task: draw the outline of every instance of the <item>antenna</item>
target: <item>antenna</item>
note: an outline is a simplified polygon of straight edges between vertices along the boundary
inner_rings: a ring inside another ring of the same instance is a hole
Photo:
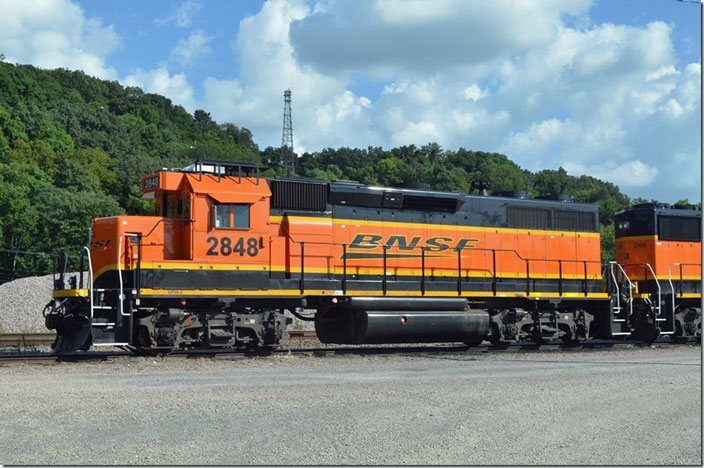
[[[293,136],[291,110],[291,89],[284,90],[284,104],[283,125],[281,149],[282,159],[283,163],[286,153],[285,147],[290,149],[290,160],[287,169],[287,175],[289,176],[294,173],[294,162],[295,154],[293,151]]]

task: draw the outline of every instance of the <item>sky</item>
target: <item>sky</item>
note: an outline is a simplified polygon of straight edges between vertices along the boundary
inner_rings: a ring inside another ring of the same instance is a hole
[[[219,123],[230,122],[250,130],[260,148],[281,146],[284,89],[291,88],[294,149],[298,154],[327,148],[380,146],[386,149],[409,144],[420,146],[434,141],[447,150],[466,149],[503,153],[523,168],[533,171],[563,167],[570,175],[590,175],[617,184],[626,195],[672,203],[681,199],[701,201],[701,5],[672,0],[163,0],[0,0],[0,50],[7,62],[81,70],[90,75],[164,95],[190,112],[203,108]]]

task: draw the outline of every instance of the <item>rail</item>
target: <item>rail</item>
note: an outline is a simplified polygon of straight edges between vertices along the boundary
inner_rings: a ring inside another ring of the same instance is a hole
[[[19,347],[42,346],[51,346],[55,340],[57,334],[53,333],[5,333],[0,335],[0,347]],[[314,330],[287,330],[289,338],[294,340],[313,339],[318,338]]]
[[[54,341],[57,335],[53,333],[5,333],[0,335],[0,346],[23,347],[45,345],[51,345]]]

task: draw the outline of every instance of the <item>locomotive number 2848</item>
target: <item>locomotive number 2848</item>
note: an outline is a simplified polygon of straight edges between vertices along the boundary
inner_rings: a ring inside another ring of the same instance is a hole
[[[208,250],[207,255],[215,256],[219,255],[228,256],[233,253],[237,253],[241,256],[247,255],[252,257],[257,255],[259,250],[259,244],[257,238],[247,238],[231,239],[227,237],[220,238],[214,237],[208,237],[206,240],[207,243],[212,244]]]

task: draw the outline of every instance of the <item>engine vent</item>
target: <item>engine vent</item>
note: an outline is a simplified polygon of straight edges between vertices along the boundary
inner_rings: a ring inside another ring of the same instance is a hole
[[[328,188],[326,183],[320,182],[321,183],[305,181],[281,180],[270,180],[270,186],[272,194],[271,199],[271,207],[273,208],[306,211],[325,211],[327,207],[328,195]]]
[[[549,209],[533,208],[518,206],[509,206],[507,209],[507,219],[508,227],[522,229],[537,229],[548,230],[552,228],[551,218]]]
[[[701,242],[701,217],[687,217],[659,215],[659,239],[667,241]]]
[[[598,231],[595,213],[590,212],[580,211],[556,210],[554,212],[554,229],[562,231],[585,232],[596,232]]]

